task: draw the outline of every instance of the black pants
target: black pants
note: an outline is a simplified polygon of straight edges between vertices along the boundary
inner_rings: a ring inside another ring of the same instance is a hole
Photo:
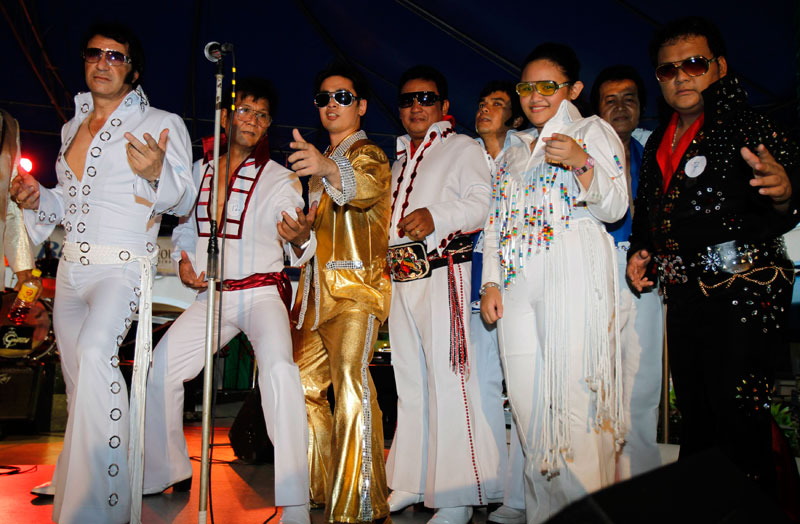
[[[773,267],[750,274],[748,279],[736,278],[728,285],[723,284],[704,293],[696,279],[685,284],[667,285],[667,336],[670,365],[679,409],[681,413],[681,458],[716,445],[749,477],[758,482],[766,491],[774,493],[777,486],[776,463],[772,451],[772,417],[770,411],[770,396],[777,359],[784,355],[787,343],[783,334],[791,299],[792,283]],[[707,286],[723,282],[731,275],[700,277]]]

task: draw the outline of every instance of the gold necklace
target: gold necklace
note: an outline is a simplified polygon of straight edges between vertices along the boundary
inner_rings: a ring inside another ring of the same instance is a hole
[[[94,114],[93,110],[92,112],[86,121],[87,123],[87,129],[92,139],[95,137],[96,133],[92,133],[91,128],[91,123],[93,119],[94,115]]]

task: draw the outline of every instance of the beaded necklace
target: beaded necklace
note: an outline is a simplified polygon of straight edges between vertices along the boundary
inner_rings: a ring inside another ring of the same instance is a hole
[[[404,218],[405,211],[409,204],[409,196],[413,189],[413,182],[417,175],[419,165],[423,158],[425,152],[432,144],[437,135],[436,131],[431,131],[428,141],[424,144],[417,157],[415,165],[410,177],[408,186],[405,192],[405,199],[402,208],[400,220]],[[393,194],[393,199],[391,209],[393,214],[401,185],[404,179],[405,170],[408,162],[408,153],[406,153],[406,159],[402,166],[401,172],[397,181],[397,187]],[[443,140],[454,131],[452,127],[445,130],[441,136]]]

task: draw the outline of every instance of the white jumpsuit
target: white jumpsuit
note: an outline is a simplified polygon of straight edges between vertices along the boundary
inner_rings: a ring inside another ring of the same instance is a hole
[[[481,348],[467,340],[467,355],[471,366],[468,374],[455,373],[450,367],[451,314],[448,297],[448,268],[434,269],[428,278],[405,282],[393,282],[389,323],[392,360],[398,395],[397,429],[387,462],[387,481],[392,489],[424,494],[424,505],[435,508],[485,504],[502,498],[502,477],[500,455],[489,420],[484,414],[479,381],[483,356],[477,353]],[[418,150],[411,156],[409,136],[398,137],[398,160],[394,163],[392,179],[393,210],[389,241],[390,247],[406,243],[409,239],[398,235],[397,225],[402,216],[420,208],[428,208],[436,229],[425,239],[427,252],[441,251],[456,234],[478,230],[484,222],[490,198],[490,169],[483,149],[471,138],[453,133],[451,122],[442,121],[431,126]],[[454,264],[459,307],[469,340],[471,263]],[[501,412],[494,420],[503,421]],[[494,409],[503,410],[498,401]]]
[[[503,290],[503,316],[497,324],[509,398],[525,453],[526,513],[529,524],[543,522],[570,502],[614,482],[615,438],[621,438],[623,429],[616,322],[615,256],[612,241],[600,221],[615,221],[624,214],[628,203],[621,142],[611,127],[596,117],[582,119],[574,106],[565,100],[554,117],[543,128],[542,137],[561,132],[574,138],[595,159],[593,181],[586,191],[571,172],[545,163],[544,141],[537,141],[532,153],[530,146],[537,137],[536,129],[515,133],[495,180],[495,201],[486,224],[483,282],[498,282]]]
[[[623,398],[627,428],[625,444],[617,457],[616,480],[624,480],[661,466],[661,458],[657,442],[658,407],[660,403],[664,333],[664,307],[657,288],[641,293],[639,297],[634,296],[625,280],[629,244],[628,239],[630,228],[631,214],[627,214],[624,220],[613,225],[613,234],[616,241],[620,288],[619,304],[623,383]],[[642,149],[651,132],[638,127],[633,133],[631,144],[631,161],[629,166],[633,188],[638,181]]]
[[[58,267],[53,320],[66,388],[68,419],[63,448],[56,465],[53,519],[60,523],[126,523],[130,518],[130,491],[127,462],[128,444],[128,401],[126,384],[119,369],[118,346],[122,342],[138,304],[140,270],[138,264],[121,262],[135,257],[152,255],[156,250],[161,213],[187,214],[196,196],[191,180],[191,148],[188,133],[179,116],[152,108],[140,87],[128,94],[91,141],[86,157],[83,175],[80,182],[65,161],[66,152],[80,126],[94,108],[90,92],[75,96],[76,114],[62,129],[62,145],[56,164],[58,183],[53,189],[41,188],[39,209],[24,211],[24,221],[34,244],[43,242],[59,222],[65,229],[65,248],[71,242],[81,254],[77,261],[62,259]],[[166,154],[157,190],[131,171],[127,161],[125,132],[130,132],[141,141],[145,132],[157,138],[163,129],[170,129]],[[94,263],[117,252],[120,264]]]
[[[501,474],[505,474],[502,502],[504,506],[523,511],[525,510],[524,483],[523,474],[524,458],[516,425],[512,416],[508,435],[505,429],[505,412],[502,411],[502,423],[490,421],[501,456],[500,458]],[[481,392],[484,406],[502,401],[502,383],[504,376],[500,360],[497,330],[496,323],[488,326],[483,320],[480,313],[480,300],[476,300],[472,305],[471,333],[474,345],[482,347],[481,352],[487,357],[484,366],[488,372],[482,374]],[[482,272],[483,265],[484,237],[482,232],[473,252],[473,285],[480,281],[481,275],[474,272]],[[507,132],[503,150],[492,160],[493,170],[497,170],[497,165],[502,163],[505,150],[511,141],[510,136],[516,131],[512,129]],[[483,140],[477,137],[476,141],[485,148]],[[487,413],[487,417],[496,416],[493,408],[491,413]],[[473,291],[473,298],[477,295]]]
[[[222,321],[219,339],[223,346],[241,331],[245,333],[256,354],[262,408],[268,432],[275,447],[275,503],[279,506],[299,505],[308,502],[307,427],[304,396],[298,369],[293,360],[289,315],[275,285],[222,292]],[[206,325],[207,291],[203,291],[170,328],[154,350],[154,361],[147,387],[144,494],[159,493],[171,485],[193,475],[183,431],[184,383],[198,375],[203,369]],[[282,242],[275,229],[283,211],[295,217],[295,207],[303,207],[300,182],[295,174],[270,160],[261,171],[255,159],[249,158],[232,176],[225,228],[226,239],[219,238],[220,250],[224,249],[223,280],[244,278],[255,274],[281,272],[284,268]],[[198,275],[207,268],[209,190],[213,167],[198,161],[192,174],[200,195],[195,212],[173,231],[173,258],[179,260],[183,249],[189,256]],[[314,253],[311,245],[304,254],[305,258]]]

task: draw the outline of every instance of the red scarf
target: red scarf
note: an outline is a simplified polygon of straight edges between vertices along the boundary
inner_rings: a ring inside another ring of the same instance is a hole
[[[664,191],[666,192],[672,176],[680,164],[682,158],[692,141],[702,126],[704,121],[704,113],[700,115],[684,133],[681,137],[673,152],[672,144],[677,127],[679,113],[675,112],[670,120],[656,154],[657,161],[661,169],[664,182]]]

